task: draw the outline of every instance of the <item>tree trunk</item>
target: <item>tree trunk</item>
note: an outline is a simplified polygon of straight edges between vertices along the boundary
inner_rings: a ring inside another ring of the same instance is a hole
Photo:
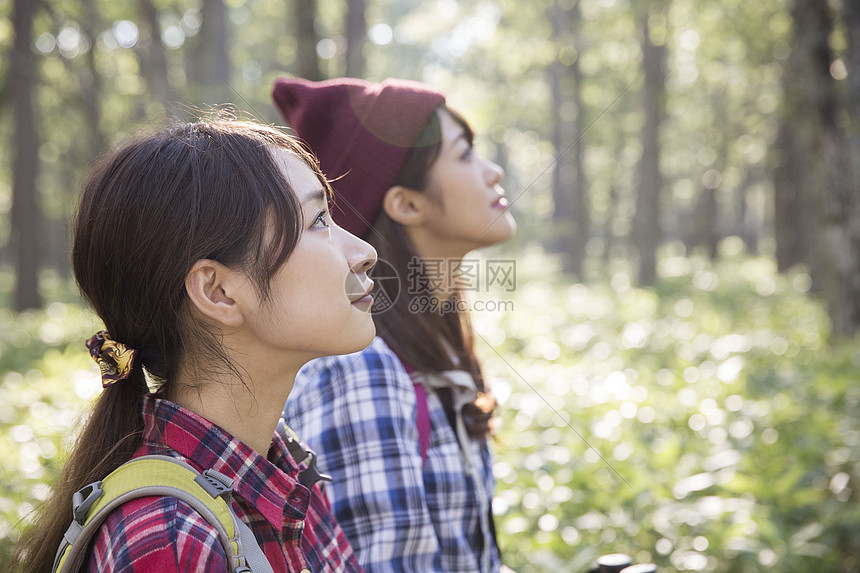
[[[761,176],[760,170],[756,167],[749,166],[747,170],[744,180],[738,189],[735,197],[736,201],[736,219],[737,223],[736,232],[739,237],[743,240],[747,253],[754,255],[758,254],[759,231],[764,225],[763,221],[753,222],[753,214],[749,208],[749,190],[760,180]]]
[[[794,31],[791,54],[783,74],[784,98],[783,120],[777,139],[779,154],[774,173],[777,252],[780,271],[798,261],[798,252],[809,268],[814,289],[821,292],[827,301],[833,334],[838,337],[852,336],[860,325],[860,195],[857,163],[851,155],[856,152],[855,142],[839,119],[841,114],[849,119],[849,128],[858,129],[858,120],[856,115],[859,82],[855,77],[849,80],[847,101],[840,101],[838,87],[829,70],[834,57],[829,42],[834,26],[833,15],[827,0],[794,0],[791,9]],[[845,17],[849,65],[857,53],[858,26],[856,8],[848,2]]]
[[[226,11],[224,0],[203,0],[201,11],[202,18],[200,30],[193,47],[189,47],[186,62],[186,71],[192,97],[195,102],[210,105],[216,105],[231,101],[237,97],[230,85],[231,67],[229,56],[229,36]],[[153,0],[142,0],[148,2]]]
[[[612,173],[612,178],[608,192],[608,204],[603,233],[605,240],[603,259],[604,268],[608,268],[613,257],[626,250],[631,242],[629,229],[625,232],[620,228],[623,220],[626,226],[630,214],[623,212],[624,199],[621,190],[625,185],[620,180],[619,173],[616,171]],[[612,157],[620,157],[624,154],[625,138],[620,129],[615,131],[612,136]]]
[[[38,165],[38,136],[35,123],[34,100],[36,62],[32,48],[32,27],[36,4],[30,0],[14,0],[12,22],[15,35],[10,69],[12,81],[15,123],[14,129],[13,187],[11,229],[11,242],[15,257],[16,288],[14,298],[14,308],[18,311],[41,307],[41,301],[38,291],[39,249],[40,227],[36,184]]]
[[[850,265],[843,277],[846,286],[844,298],[850,299],[852,313],[850,326],[841,332],[846,335],[854,335],[860,327],[860,188],[860,120],[860,4],[854,0],[843,0],[842,19],[845,27],[847,44],[846,57],[849,74],[847,80],[847,92],[844,102],[844,110],[848,121],[845,129],[842,149],[845,173],[841,176],[846,186],[842,188],[847,204],[846,211],[848,219],[846,224],[845,233],[850,248],[845,261]],[[831,318],[835,310],[831,310]]]
[[[294,0],[295,18],[294,34],[297,42],[297,55],[299,76],[312,81],[318,81],[323,79],[316,49],[319,39],[315,26],[315,20],[317,8],[316,0]]]
[[[776,258],[778,272],[785,272],[795,265],[803,262],[807,259],[804,250],[808,243],[807,233],[808,222],[810,218],[804,209],[805,187],[803,182],[805,174],[803,167],[805,160],[797,128],[793,123],[790,112],[786,110],[783,114],[777,134],[771,159],[774,194],[774,235],[776,243]],[[790,74],[787,68],[783,77],[788,84]]]
[[[82,0],[84,15],[87,21],[87,34],[90,39],[91,48],[86,52],[86,60],[88,76],[82,79],[81,84],[83,95],[83,107],[90,138],[90,157],[96,157],[106,150],[108,145],[104,132],[101,127],[101,96],[103,89],[102,79],[97,70],[95,62],[95,48],[97,40],[93,31],[101,29],[101,19],[93,0]]]
[[[694,218],[695,226],[694,232],[696,236],[694,244],[698,246],[703,246],[711,260],[715,259],[717,254],[718,235],[717,224],[717,215],[718,207],[716,193],[716,189],[703,184],[698,203],[695,209],[695,214]]]
[[[590,210],[583,167],[583,144],[577,139],[584,135],[583,107],[581,93],[583,79],[579,63],[579,57],[583,48],[579,26],[580,22],[580,10],[578,1],[568,9],[562,9],[556,1],[550,14],[555,44],[562,47],[572,43],[576,53],[571,62],[556,60],[550,65],[549,74],[554,111],[553,143],[557,160],[553,175],[553,226],[555,235],[554,248],[562,255],[563,269],[578,279],[583,279],[583,268],[590,216]],[[567,118],[571,111],[575,114],[573,120]]]
[[[164,48],[161,38],[161,30],[158,18],[158,10],[152,0],[139,0],[140,11],[143,20],[149,28],[151,38],[147,51],[140,53],[141,72],[147,82],[151,96],[164,106],[170,101],[170,92],[167,73],[167,62]],[[91,54],[95,50],[89,50]],[[86,1],[91,4],[91,0]]]
[[[830,72],[830,65],[834,58],[828,41],[833,29],[833,17],[827,0],[815,0],[794,11],[796,25],[800,25],[801,18],[811,27],[815,37],[811,57],[814,73],[809,79],[815,84],[809,88],[816,104],[814,108],[820,126],[821,140],[824,161],[821,167],[821,184],[816,186],[820,195],[819,199],[822,233],[822,289],[827,299],[832,328],[836,336],[852,337],[860,325],[860,200],[856,174],[849,152],[849,138],[837,118],[845,106],[839,97],[837,86]],[[851,97],[859,97],[855,92]]]
[[[791,11],[794,27],[791,53],[786,62],[782,80],[784,92],[782,118],[776,141],[776,157],[774,163],[775,236],[777,243],[778,270],[783,271],[798,263],[805,263],[813,280],[813,290],[822,290],[827,272],[822,250],[823,227],[827,200],[823,188],[828,176],[822,168],[824,157],[821,118],[822,98],[832,97],[825,92],[833,88],[829,70],[831,56],[828,41],[832,23],[826,8],[826,0],[793,0]]]
[[[842,0],[842,18],[845,28],[847,42],[846,53],[846,62],[849,73],[847,78],[849,95],[847,99],[846,109],[850,122],[852,139],[855,144],[860,136],[860,96],[860,57],[860,4],[854,0]],[[858,155],[852,154],[856,161],[860,161]]]
[[[571,207],[567,190],[569,182],[565,181],[563,165],[563,152],[569,138],[571,129],[563,111],[565,100],[562,88],[562,84],[565,76],[563,63],[557,59],[549,65],[548,74],[552,108],[551,117],[553,118],[551,138],[556,161],[552,176],[553,218],[554,239],[551,243],[551,248],[558,252],[564,252],[565,236],[568,230],[567,224],[570,219]],[[553,3],[549,16],[552,27],[552,35],[553,43],[557,46],[561,45],[560,28],[561,9],[557,1]]]
[[[847,150],[848,155],[852,160],[849,165],[854,178],[854,187],[860,184],[860,3],[853,0],[844,0],[842,4],[842,20],[844,24],[846,37],[846,63],[848,71],[847,84],[847,93],[845,103],[845,113],[847,120],[847,131],[846,136],[848,145]],[[860,267],[860,260],[856,264]]]
[[[367,35],[366,12],[366,0],[347,0],[346,27],[346,76],[360,78],[364,77],[366,70],[366,63],[364,52]]]
[[[638,283],[643,286],[653,286],[656,281],[656,252],[662,237],[662,221],[660,200],[662,177],[659,164],[660,156],[660,143],[659,139],[660,125],[665,113],[664,108],[666,45],[655,45],[650,38],[649,13],[643,15],[642,26],[642,46],[644,81],[642,96],[643,102],[644,122],[641,135],[642,143],[642,154],[637,170],[637,186],[638,193],[636,211],[634,218],[634,232],[639,252],[639,270]]]
[[[605,224],[603,229],[604,243],[602,258],[603,267],[607,268],[612,259],[614,250],[616,245],[616,236],[614,228],[614,222],[619,212],[620,195],[618,184],[613,180],[610,184],[608,192],[608,205]]]
[[[226,8],[224,0],[204,0],[204,9],[208,9],[211,13],[210,20],[211,25],[213,58],[213,81],[216,88],[220,88],[226,93],[230,94],[229,84],[231,77],[232,67],[229,52],[229,33]]]
[[[827,0],[794,0],[790,10],[794,26],[791,52],[783,75],[784,97],[783,121],[778,135],[777,144],[780,154],[774,173],[777,252],[780,271],[797,261],[799,252],[809,269],[814,289],[821,292],[827,301],[833,333],[837,336],[852,336],[860,323],[860,204],[856,187],[858,179],[849,154],[851,143],[836,119],[845,105],[839,100],[837,86],[830,72],[833,55],[828,41],[833,30],[833,17]]]
[[[590,206],[584,169],[584,143],[581,139],[572,146],[570,159],[575,178],[572,192],[573,226],[570,242],[567,249],[566,270],[579,278],[584,278],[584,263],[591,219]],[[570,10],[571,31],[573,35],[577,58],[570,64],[570,71],[573,81],[571,96],[571,102],[577,112],[573,124],[575,138],[584,138],[586,126],[584,106],[582,100],[583,75],[581,69],[579,56],[585,47],[582,40],[580,3],[576,1]]]
[[[701,195],[694,219],[694,226],[695,244],[704,247],[710,259],[715,260],[718,255],[718,248],[721,237],[718,192],[723,186],[723,175],[728,163],[728,142],[731,137],[731,124],[726,104],[727,94],[718,92],[713,95],[713,106],[717,124],[723,126],[722,138],[717,150],[717,159],[711,168],[720,175],[716,177],[703,176]]]
[[[228,46],[229,42],[226,9],[224,0],[203,0],[203,7],[204,19],[202,24],[206,50],[210,52],[209,73],[204,84],[209,86],[210,96],[205,99],[206,103],[219,104],[233,100],[235,95],[230,85],[231,67]]]

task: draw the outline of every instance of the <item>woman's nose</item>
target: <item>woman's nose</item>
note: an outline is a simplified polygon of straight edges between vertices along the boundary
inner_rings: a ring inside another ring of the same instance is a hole
[[[358,274],[367,273],[375,264],[377,260],[377,254],[373,246],[356,236],[340,228],[345,237],[345,250],[350,268],[352,272]]]
[[[495,185],[499,183],[504,175],[504,171],[502,167],[492,161],[485,159],[484,161],[487,169],[486,174],[488,183],[491,185]]]

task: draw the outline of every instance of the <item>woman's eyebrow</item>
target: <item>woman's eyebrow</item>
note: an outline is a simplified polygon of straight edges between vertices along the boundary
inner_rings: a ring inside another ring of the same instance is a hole
[[[460,139],[464,140],[468,145],[469,141],[466,135],[466,130],[462,130],[454,137],[450,138],[450,142],[448,145],[452,147],[457,144]]]
[[[312,192],[301,201],[302,205],[309,202],[317,202],[326,203],[328,202],[328,198],[324,190],[320,188],[319,190]]]

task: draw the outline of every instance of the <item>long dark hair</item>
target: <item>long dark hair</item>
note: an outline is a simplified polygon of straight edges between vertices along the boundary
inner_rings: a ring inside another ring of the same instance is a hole
[[[380,261],[385,261],[392,266],[401,283],[400,292],[389,309],[373,314],[378,334],[403,362],[415,370],[425,372],[440,372],[457,368],[469,371],[475,379],[479,394],[477,399],[463,408],[464,419],[468,433],[474,437],[486,437],[491,431],[491,418],[496,404],[484,381],[479,362],[474,351],[474,343],[469,315],[457,302],[464,295],[456,288],[451,301],[444,305],[443,312],[423,304],[415,304],[416,298],[432,291],[426,266],[415,264],[420,258],[404,227],[381,210],[364,239],[375,247]],[[462,116],[443,105],[430,116],[394,182],[418,191],[424,191],[429,183],[430,171],[440,153],[442,135],[439,112],[449,113],[465,131],[467,141],[471,146],[474,136],[473,130]],[[450,419],[453,413],[451,392],[444,391],[439,393]],[[418,288],[406,288],[407,276],[409,284]]]
[[[218,120],[180,125],[132,141],[101,161],[86,180],[74,224],[72,259],[74,273],[81,292],[104,323],[112,338],[140,351],[141,368],[136,366],[128,379],[108,386],[100,395],[50,498],[46,502],[24,539],[19,556],[30,571],[50,571],[56,549],[69,522],[72,494],[83,486],[104,477],[131,457],[142,444],[141,398],[153,388],[169,399],[175,374],[183,363],[209,364],[233,370],[217,332],[202,324],[192,312],[183,281],[195,262],[206,257],[247,273],[264,301],[268,296],[270,279],[291,254],[301,235],[302,217],[297,198],[271,152],[280,148],[301,157],[328,188],[314,159],[289,136],[266,126],[240,121]]]

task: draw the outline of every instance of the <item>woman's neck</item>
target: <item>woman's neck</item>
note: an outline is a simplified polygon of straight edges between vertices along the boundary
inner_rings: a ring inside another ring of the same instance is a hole
[[[426,254],[422,252],[420,256],[424,266],[424,271],[434,297],[441,301],[447,300],[457,293],[462,279],[458,270],[464,257],[458,254],[432,253]]]
[[[237,368],[242,374],[241,378],[230,372],[195,376],[187,371],[178,376],[170,396],[175,403],[196,413],[217,425],[260,454],[266,456],[285,402],[291,390],[298,369],[275,373],[253,373],[243,368]]]

